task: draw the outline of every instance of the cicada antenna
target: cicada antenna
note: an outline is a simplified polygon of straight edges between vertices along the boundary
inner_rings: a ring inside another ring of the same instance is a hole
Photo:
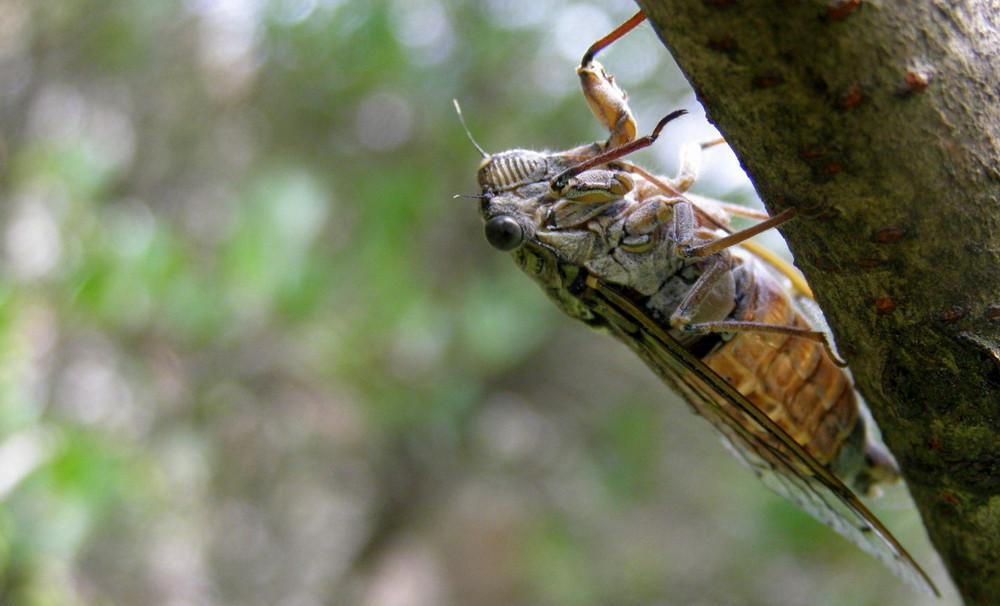
[[[471,142],[483,157],[487,159],[491,157],[490,154],[486,153],[476,141],[472,135],[464,119],[464,115],[456,98],[452,100],[460,121],[467,136]]]

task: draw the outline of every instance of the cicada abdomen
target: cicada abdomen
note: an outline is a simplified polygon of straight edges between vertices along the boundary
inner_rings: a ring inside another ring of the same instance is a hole
[[[899,476],[892,457],[870,436],[851,377],[832,358],[823,343],[791,334],[748,330],[736,334],[700,359],[776,423],[795,441],[806,448],[809,454],[862,494],[876,493],[878,483],[894,482]],[[779,280],[748,252],[737,248],[730,253],[737,258],[737,307],[729,318],[741,323],[788,327],[802,334],[815,330],[796,305],[796,299]],[[761,439],[775,439],[764,434]]]

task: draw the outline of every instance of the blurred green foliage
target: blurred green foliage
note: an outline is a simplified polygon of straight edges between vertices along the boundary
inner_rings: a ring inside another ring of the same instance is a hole
[[[451,98],[462,100],[472,131],[486,149],[564,147],[603,137],[575,88],[574,63],[584,47],[635,9],[625,2],[339,0],[0,0],[0,528],[0,603],[33,606],[76,604],[362,604],[377,606],[472,604],[880,604],[914,596],[860,553],[771,497],[730,462],[711,436],[625,349],[566,320],[508,260],[485,245],[475,201],[452,196],[474,192],[477,155],[452,112]],[[692,98],[650,30],[635,33],[608,52],[608,64],[630,90],[643,125]],[[705,188],[739,201],[752,195],[736,171],[708,172]],[[667,171],[675,149],[666,144],[648,163]]]

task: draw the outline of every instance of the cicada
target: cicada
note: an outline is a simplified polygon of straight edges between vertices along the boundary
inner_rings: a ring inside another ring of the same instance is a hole
[[[797,211],[792,209],[734,234],[728,222],[735,208],[686,193],[697,175],[698,144],[685,146],[677,178],[658,177],[623,159],[630,153],[653,143],[667,123],[684,112],[668,114],[647,137],[636,138],[637,128],[623,91],[594,58],[598,52],[644,20],[641,12],[589,48],[577,70],[588,105],[610,134],[608,140],[556,153],[515,149],[489,155],[476,145],[484,159],[478,171],[480,206],[488,242],[509,254],[566,314],[616,337],[634,351],[667,385],[683,396],[695,412],[713,424],[731,450],[761,481],[872,555],[913,585],[937,593],[929,577],[855,493],[872,494],[880,483],[896,481],[900,475],[890,455],[872,437],[850,377],[833,354],[823,333],[812,326],[796,302],[809,294],[804,282],[795,290],[780,276],[795,272],[746,242],[751,236],[790,219]]]

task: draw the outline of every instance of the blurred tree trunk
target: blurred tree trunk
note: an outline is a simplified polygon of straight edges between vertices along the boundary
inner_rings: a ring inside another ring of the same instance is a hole
[[[1000,244],[1000,16],[991,0],[913,2],[740,0],[638,0],[685,73],[709,115],[733,147],[772,214],[790,206],[805,206],[810,212],[781,229],[824,310],[858,384],[902,468],[931,537],[968,604],[1000,604]]]

